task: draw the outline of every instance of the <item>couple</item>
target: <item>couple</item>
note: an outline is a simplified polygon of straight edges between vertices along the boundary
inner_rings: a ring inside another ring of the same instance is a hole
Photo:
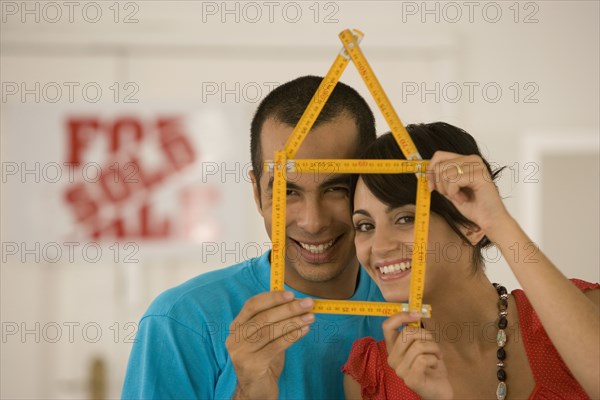
[[[285,398],[289,399],[396,398],[503,398],[575,398],[600,397],[598,359],[600,285],[566,279],[540,251],[526,252],[533,245],[504,207],[493,181],[496,174],[483,159],[471,135],[444,122],[406,127],[423,158],[432,160],[428,171],[432,198],[424,302],[432,306],[433,318],[420,320],[419,316],[401,312],[388,318],[311,313],[314,298],[404,302],[408,301],[416,183],[414,175],[297,175],[288,179],[287,192],[285,292],[269,292],[269,253],[222,270],[206,273],[160,295],[143,316],[131,354],[122,398],[143,399],[225,398],[246,399]],[[339,82],[295,158],[404,158],[390,133],[376,139],[373,113],[358,92]],[[252,179],[256,204],[270,235],[272,177],[262,164],[284,145],[322,79],[307,75],[275,88],[260,104],[251,124]],[[481,250],[492,243],[500,249],[524,290],[509,293],[500,285],[493,286],[485,276]],[[459,250],[450,260],[443,256],[449,246]],[[419,320],[419,329],[404,326]],[[511,246],[520,246],[521,252],[510,252]],[[528,259],[508,257],[518,253]]]

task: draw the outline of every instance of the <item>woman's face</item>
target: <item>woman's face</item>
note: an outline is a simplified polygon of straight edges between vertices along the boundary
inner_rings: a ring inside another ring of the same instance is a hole
[[[395,208],[390,208],[374,196],[360,178],[355,191],[353,221],[356,233],[355,242],[358,259],[379,288],[387,301],[398,302],[407,302],[409,294],[414,233],[415,204],[410,204]],[[447,280],[449,272],[457,272],[461,268],[441,268],[456,263],[469,263],[470,257],[469,247],[465,245],[444,219],[432,212],[430,216],[425,282],[425,295],[435,289],[437,283],[444,284]]]

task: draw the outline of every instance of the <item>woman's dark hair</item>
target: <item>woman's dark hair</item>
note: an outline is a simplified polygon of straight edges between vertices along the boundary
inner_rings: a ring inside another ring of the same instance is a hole
[[[423,159],[431,159],[437,150],[452,152],[464,155],[479,155],[494,181],[502,169],[492,171],[490,164],[484,159],[473,137],[465,131],[452,125],[442,122],[408,125],[406,129]],[[381,201],[388,206],[394,208],[415,203],[417,182],[414,174],[363,174],[359,176],[371,192]],[[452,203],[434,190],[431,197],[430,210],[441,216],[465,243],[472,244],[459,229],[460,225],[475,230],[481,229],[474,223],[461,214]],[[405,159],[395,139],[391,133],[386,133],[366,148],[360,156],[364,159]],[[492,244],[485,235],[474,247],[473,260],[474,267],[483,266],[482,249]],[[358,176],[354,176],[352,190],[352,199],[356,186]]]

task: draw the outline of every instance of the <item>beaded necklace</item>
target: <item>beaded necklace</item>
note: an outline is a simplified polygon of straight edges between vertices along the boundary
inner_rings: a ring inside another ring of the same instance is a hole
[[[504,400],[507,394],[506,375],[504,360],[506,359],[506,352],[504,348],[507,341],[506,333],[504,329],[507,327],[508,323],[507,319],[508,295],[506,288],[500,284],[494,283],[493,284],[499,296],[498,307],[499,312],[498,327],[498,332],[496,337],[496,341],[498,346],[497,355],[498,362],[497,363],[498,370],[497,371],[497,378],[499,382],[496,391],[497,400]]]

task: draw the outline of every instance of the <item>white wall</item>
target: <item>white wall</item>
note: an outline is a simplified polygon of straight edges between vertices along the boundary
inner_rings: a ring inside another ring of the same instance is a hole
[[[127,111],[146,115],[173,110],[188,115],[192,132],[208,160],[248,163],[248,125],[257,102],[273,85],[306,74],[325,74],[341,45],[336,35],[345,28],[359,28],[366,34],[361,46],[402,119],[407,123],[442,120],[457,124],[476,136],[489,160],[509,167],[499,185],[508,207],[531,233],[560,230],[553,217],[572,213],[574,222],[562,235],[575,238],[561,249],[555,237],[532,237],[543,247],[547,240],[553,245],[549,252],[565,274],[598,282],[598,200],[583,202],[578,198],[598,198],[598,164],[585,182],[561,191],[561,180],[578,172],[564,173],[570,166],[554,159],[548,171],[563,170],[563,176],[543,174],[546,156],[537,157],[534,170],[528,169],[528,146],[544,147],[545,138],[568,137],[576,133],[592,140],[583,153],[598,154],[599,105],[599,3],[586,1],[472,2],[472,16],[464,2],[395,2],[391,1],[275,2],[271,23],[266,2],[135,1],[78,3],[70,23],[68,8],[59,2],[62,18],[56,23],[56,7],[37,2],[26,2],[30,10],[38,9],[41,15],[23,14],[22,2],[3,2],[1,31],[2,129],[2,226],[3,260],[1,274],[2,347],[1,398],[86,398],[89,362],[97,355],[107,362],[107,397],[118,398],[130,345],[126,337],[154,295],[204,271],[231,264],[238,255],[220,253],[207,257],[198,241],[155,243],[139,242],[138,262],[128,263],[106,257],[96,263],[63,260],[57,263],[35,262],[31,255],[6,256],[6,243],[65,241],[67,237],[83,238],[72,231],[73,219],[64,209],[56,185],[4,177],[8,163],[64,161],[66,145],[58,124],[70,112],[94,112],[109,116]],[[266,243],[263,225],[254,208],[250,187],[240,172],[210,181],[224,197],[214,216],[221,230],[215,241],[235,249],[235,243]],[[106,93],[98,103],[88,103],[77,91],[72,103],[65,94],[54,104],[42,95],[38,103],[32,95],[7,95],[8,83],[34,87],[35,83],[96,82]],[[115,83],[135,83],[137,104],[115,102],[110,87]],[[513,288],[519,286],[502,260],[488,265],[489,275]],[[350,64],[342,79],[369,97],[357,73]],[[223,98],[205,91],[214,85],[234,90]],[[423,97],[405,90],[423,85],[434,92]],[[527,203],[526,196],[533,192],[542,193],[537,204]],[[103,11],[101,20],[92,24],[96,4]],[[529,219],[532,208],[543,210],[540,218]],[[378,132],[388,129],[378,114]],[[62,329],[61,339],[54,342],[56,325]],[[100,327],[103,335],[94,343],[95,328]],[[552,196],[551,209],[544,201],[549,192]],[[74,329],[72,344],[69,338],[69,325]],[[497,99],[494,89],[499,87],[503,92]],[[253,23],[258,9],[263,17]],[[459,100],[453,90],[463,89]],[[126,16],[138,22],[123,23]],[[115,3],[120,13],[115,23]],[[221,15],[224,6],[233,12]],[[193,172],[181,179],[194,179]]]

